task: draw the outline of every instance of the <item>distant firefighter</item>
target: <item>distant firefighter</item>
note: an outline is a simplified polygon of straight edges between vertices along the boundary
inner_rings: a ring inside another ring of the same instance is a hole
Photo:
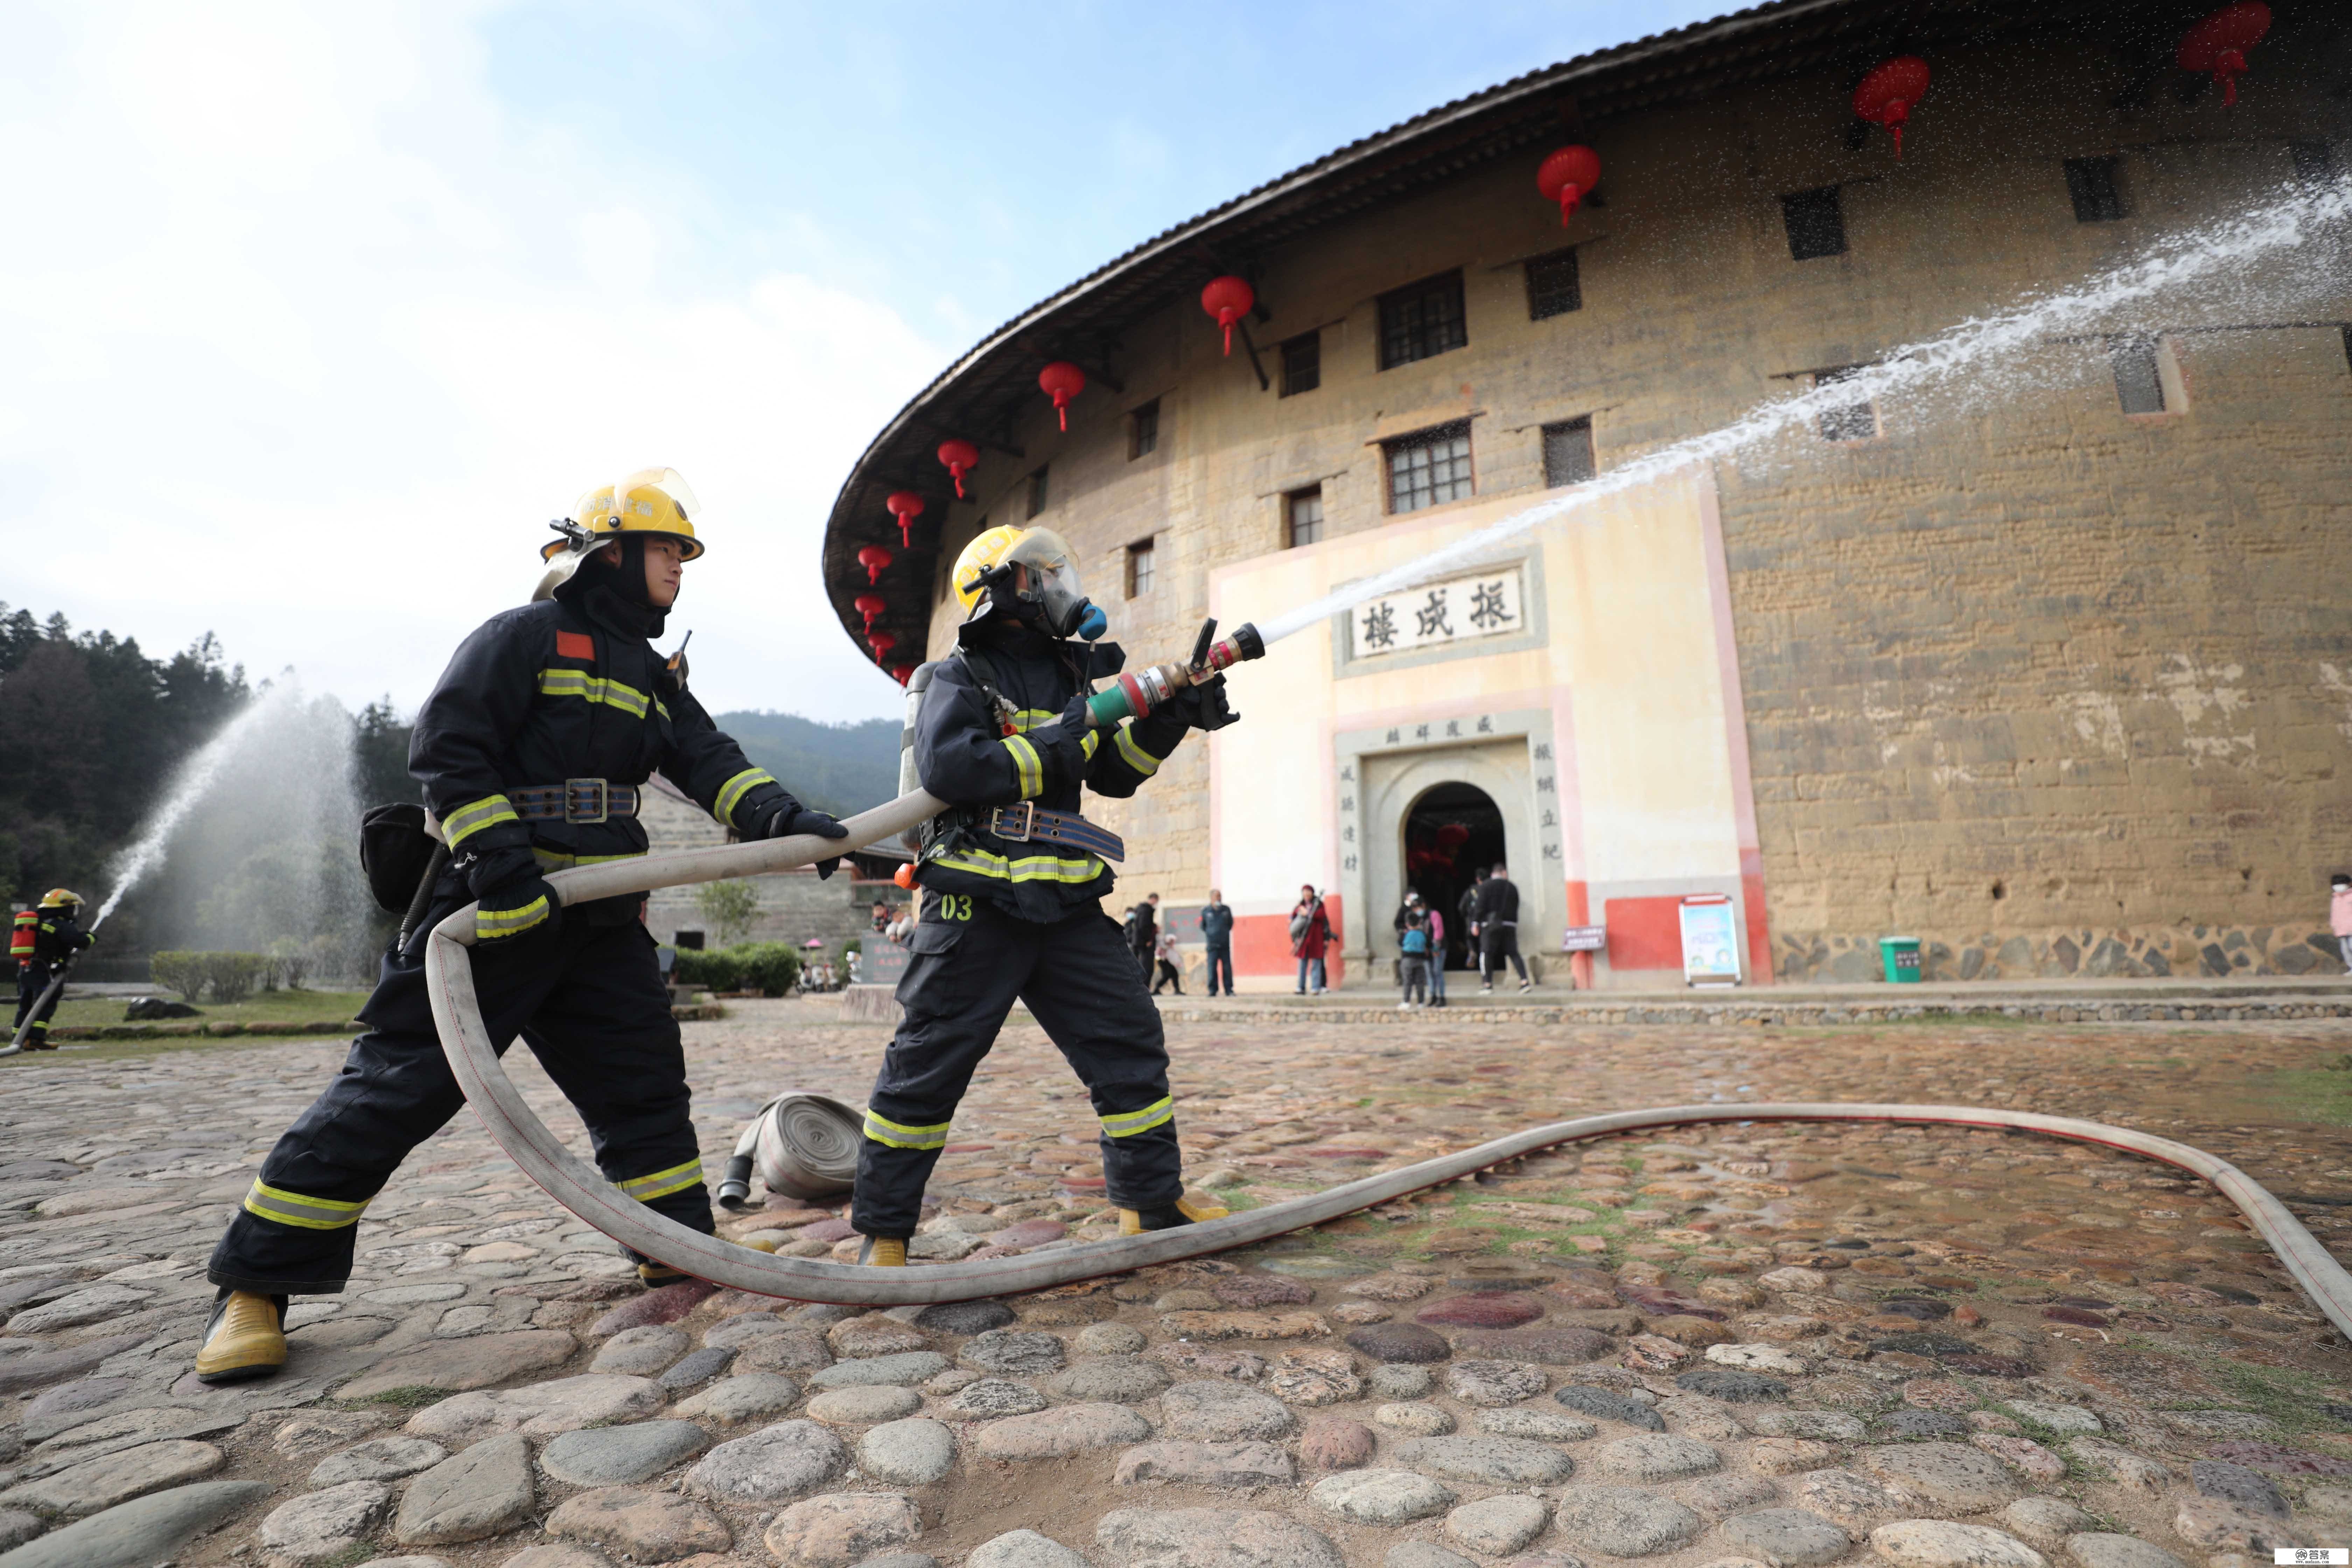
[[[59,887],[45,894],[37,908],[18,912],[13,921],[10,953],[18,963],[18,1002],[11,1035],[23,1034],[25,1051],[55,1049],[47,1034],[62,992],[44,997],[64,963],[96,942],[96,935],[80,928],[81,895]]]

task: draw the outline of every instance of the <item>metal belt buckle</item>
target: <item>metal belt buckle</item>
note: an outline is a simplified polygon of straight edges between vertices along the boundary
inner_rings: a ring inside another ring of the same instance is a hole
[[[606,822],[609,812],[609,793],[606,781],[600,777],[566,779],[563,788],[563,820],[569,824],[590,825]],[[583,794],[593,795],[593,815],[579,810],[575,805],[576,796]]]
[[[1036,816],[1036,807],[1034,801],[1024,801],[1014,807],[998,807],[992,812],[990,827],[991,834],[1010,842],[1029,842],[1033,837]],[[1021,811],[1020,826],[1017,830],[1005,826],[1007,811]]]

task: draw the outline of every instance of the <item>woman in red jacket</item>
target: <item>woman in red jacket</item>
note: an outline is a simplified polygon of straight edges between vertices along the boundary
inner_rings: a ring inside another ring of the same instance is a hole
[[[1326,951],[1332,933],[1328,913],[1313,885],[1302,885],[1302,895],[1291,916],[1290,926],[1295,955],[1298,958],[1297,994],[1322,994],[1327,990]]]

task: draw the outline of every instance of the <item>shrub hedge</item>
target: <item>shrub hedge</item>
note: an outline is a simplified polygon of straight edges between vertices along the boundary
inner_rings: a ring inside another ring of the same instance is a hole
[[[787,994],[798,982],[801,971],[800,956],[790,945],[779,942],[756,942],[713,950],[678,949],[674,974],[681,984],[719,992],[758,990],[774,997]]]

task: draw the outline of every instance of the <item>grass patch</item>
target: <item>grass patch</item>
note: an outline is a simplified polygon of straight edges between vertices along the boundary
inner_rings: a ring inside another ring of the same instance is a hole
[[[312,1568],[352,1568],[375,1559],[379,1553],[379,1549],[373,1542],[357,1542],[329,1557],[311,1560]]]
[[[2284,1368],[2263,1366],[2214,1356],[2207,1364],[2208,1374],[2231,1396],[2275,1421],[2281,1432],[2299,1436],[2319,1433],[2340,1434],[2343,1426],[2318,1409],[2322,1402],[2344,1400],[2339,1389],[2318,1376]]]
[[[258,993],[235,1005],[199,1004],[201,1017],[171,1022],[199,1023],[300,1023],[333,1019],[339,1023],[351,1019],[370,994],[363,991],[282,990]],[[128,996],[67,999],[60,1004],[54,1021],[57,1026],[96,1026],[123,1025]],[[159,986],[149,994],[165,1000],[177,1000],[176,994]]]
[[[420,1409],[438,1403],[451,1396],[451,1391],[422,1385],[401,1385],[362,1398],[339,1402],[344,1408],[356,1408],[367,1405],[389,1405],[407,1409]]]

